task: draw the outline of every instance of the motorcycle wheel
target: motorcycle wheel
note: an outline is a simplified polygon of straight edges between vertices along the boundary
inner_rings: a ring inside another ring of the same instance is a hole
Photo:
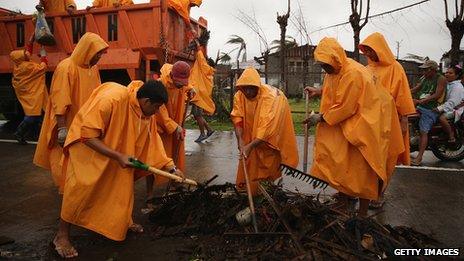
[[[458,142],[454,146],[444,145],[432,145],[431,148],[432,153],[439,159],[445,161],[451,161],[456,162],[460,161],[464,159],[464,145],[461,138],[463,133],[462,132],[458,130],[457,136],[457,140]]]

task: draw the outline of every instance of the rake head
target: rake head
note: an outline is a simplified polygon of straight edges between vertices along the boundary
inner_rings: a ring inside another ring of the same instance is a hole
[[[327,188],[329,184],[328,183],[324,181],[299,170],[283,164],[282,165],[281,163],[280,168],[281,173],[291,177],[299,179],[308,183],[312,185],[314,189],[318,188],[323,189]]]

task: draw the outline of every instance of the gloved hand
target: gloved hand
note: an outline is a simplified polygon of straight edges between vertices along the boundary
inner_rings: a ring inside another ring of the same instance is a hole
[[[60,127],[62,128],[58,128],[57,141],[61,146],[64,146],[65,141],[68,133],[68,131],[66,127]]]
[[[322,121],[322,114],[317,113],[317,114],[312,111],[308,118],[303,121],[303,124],[307,124],[309,129],[310,126],[313,126]]]

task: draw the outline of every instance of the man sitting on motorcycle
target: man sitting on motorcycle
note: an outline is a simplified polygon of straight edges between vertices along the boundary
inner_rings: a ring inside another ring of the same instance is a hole
[[[448,140],[449,143],[455,143],[456,141],[455,134],[450,125],[447,119],[454,119],[454,123],[458,121],[463,113],[464,107],[456,107],[464,101],[464,87],[461,83],[461,78],[462,70],[459,66],[454,66],[447,69],[445,76],[447,83],[445,92],[446,94],[446,101],[441,105],[434,109],[436,112],[441,113],[439,120],[441,125],[448,135],[449,139]]]
[[[446,79],[438,71],[438,65],[435,61],[427,60],[423,65],[419,66],[423,70],[423,77],[420,83],[410,91],[414,94],[414,103],[417,107],[418,112],[421,114],[419,119],[420,139],[418,155],[411,161],[411,165],[420,165],[422,161],[422,158],[428,144],[428,133],[432,128],[432,127],[440,115],[434,110],[439,105],[438,100],[442,97],[446,83]]]

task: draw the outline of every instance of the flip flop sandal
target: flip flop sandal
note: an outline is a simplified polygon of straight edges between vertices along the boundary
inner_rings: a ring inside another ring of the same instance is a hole
[[[381,201],[371,201],[369,204],[369,209],[379,209],[383,207],[385,203],[385,201],[383,200],[379,200]]]
[[[413,161],[412,160],[410,164],[413,166],[421,166],[422,164],[422,162],[417,163]]]
[[[68,258],[73,258],[78,256],[78,253],[76,249],[72,246],[71,246],[67,248],[58,246],[52,241],[50,243],[50,247],[54,249],[56,254],[60,257],[63,258],[67,259]],[[66,257],[65,253],[70,253],[72,250],[74,253],[73,255],[67,256]]]
[[[144,231],[143,227],[139,224],[132,223],[134,224],[130,225],[128,229],[133,232],[138,233],[143,233]]]

